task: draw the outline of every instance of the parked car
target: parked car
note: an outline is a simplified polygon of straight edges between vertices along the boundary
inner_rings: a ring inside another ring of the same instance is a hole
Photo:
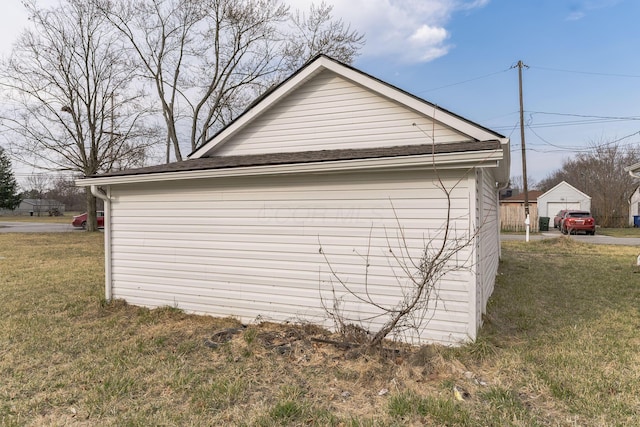
[[[561,220],[563,219],[564,215],[567,211],[566,208],[565,210],[561,210],[555,215],[553,224],[555,229],[556,228],[559,229],[560,227]]]
[[[73,217],[72,226],[85,229],[87,224],[87,219],[88,215],[86,212],[79,215]],[[104,211],[96,211],[97,219],[97,224],[99,228],[104,228]]]
[[[577,234],[578,231],[585,231],[586,234],[595,235],[595,220],[588,211],[568,210],[564,215],[561,221],[560,229],[563,234]]]

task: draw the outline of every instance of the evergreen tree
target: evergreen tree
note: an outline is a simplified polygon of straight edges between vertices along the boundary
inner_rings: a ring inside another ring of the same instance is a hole
[[[21,199],[18,193],[18,186],[13,173],[10,160],[2,148],[0,146],[0,209],[5,209],[14,210],[20,204]]]

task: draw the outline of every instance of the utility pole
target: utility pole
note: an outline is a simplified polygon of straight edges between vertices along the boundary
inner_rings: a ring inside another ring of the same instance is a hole
[[[524,113],[523,100],[522,77],[522,71],[523,67],[529,68],[521,60],[517,63],[519,79],[519,93],[520,115],[521,153],[522,151],[522,166],[524,194],[525,223],[526,231],[526,241],[529,242],[530,221],[529,210],[528,187],[527,177],[526,158],[525,133],[524,126]]]

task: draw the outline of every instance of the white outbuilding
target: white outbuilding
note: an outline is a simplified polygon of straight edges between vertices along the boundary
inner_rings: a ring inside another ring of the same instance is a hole
[[[85,177],[77,182],[105,200],[105,270],[107,299],[120,298],[132,304],[149,307],[172,306],[188,312],[235,317],[246,323],[259,319],[282,322],[301,319],[332,327],[330,310],[374,333],[411,290],[410,277],[419,275],[423,254],[433,257],[444,243],[447,256],[426,304],[393,337],[414,343],[436,342],[455,345],[475,339],[495,281],[500,254],[498,191],[509,183],[510,164],[508,138],[326,56],[319,56],[264,96],[182,162]]]
[[[639,226],[634,222],[636,222],[634,217],[640,216],[640,186],[634,190],[629,199],[629,226]]]
[[[591,211],[591,197],[571,185],[564,180],[551,189],[539,196],[537,200],[538,212],[539,217],[548,217],[552,219],[561,210],[578,210]]]

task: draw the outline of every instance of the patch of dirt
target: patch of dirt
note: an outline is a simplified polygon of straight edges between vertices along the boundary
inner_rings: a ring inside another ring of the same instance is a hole
[[[437,345],[428,345],[417,347],[387,341],[383,349],[370,349],[363,343],[346,341],[345,336],[314,326],[264,322],[256,325],[218,329],[204,339],[204,345],[212,349],[222,366],[231,362],[244,366],[243,371],[261,370],[260,377],[251,379],[253,389],[257,391],[267,388],[275,390],[293,382],[305,392],[305,398],[325,404],[329,401],[332,408],[346,417],[355,416],[370,418],[374,413],[386,411],[386,396],[409,390],[422,394],[452,394],[450,387],[442,385],[452,381],[459,382],[471,390],[478,385],[468,378],[469,369],[457,359],[443,356],[452,349]]]

